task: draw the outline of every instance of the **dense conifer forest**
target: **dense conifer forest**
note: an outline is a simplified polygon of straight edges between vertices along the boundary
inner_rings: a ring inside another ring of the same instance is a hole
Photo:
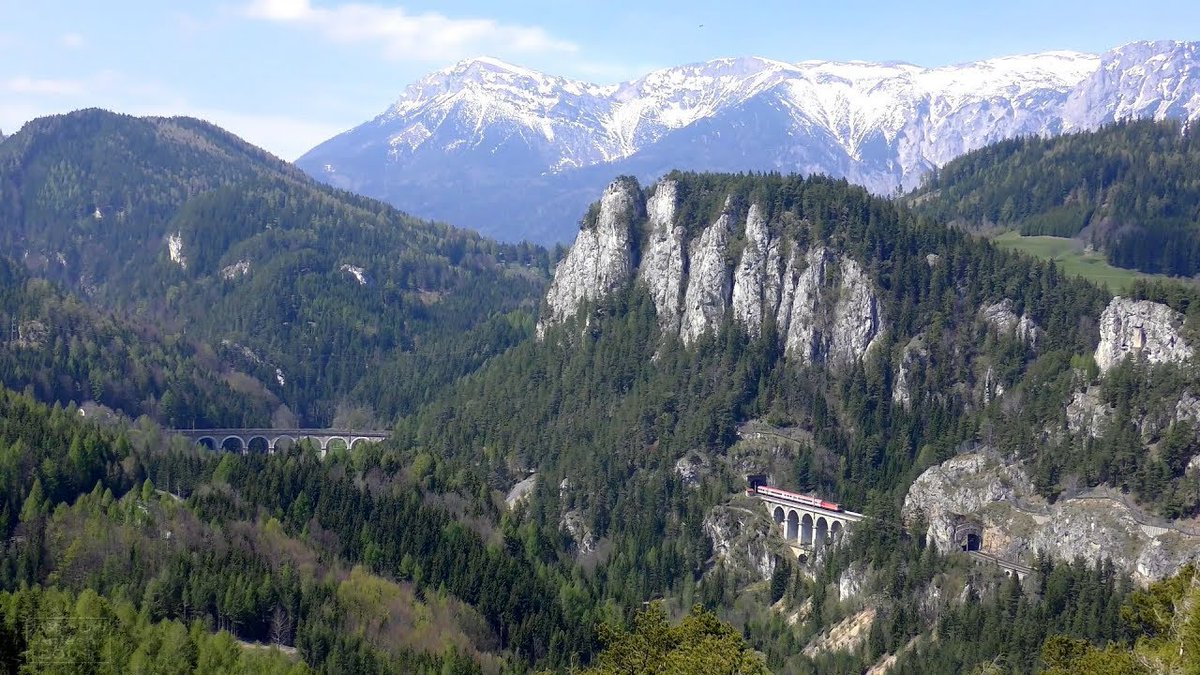
[[[1141,672],[1191,633],[1191,571],[1144,590],[1106,560],[1039,560],[1022,583],[933,544],[922,521],[899,517],[907,487],[923,470],[981,445],[1032,468],[1038,492],[1053,499],[1073,485],[1111,485],[1166,516],[1195,516],[1200,500],[1182,464],[1197,451],[1195,430],[1182,423],[1161,425],[1152,454],[1120,423],[1100,438],[1046,442],[1041,430],[1059,424],[1072,392],[1090,384],[1117,410],[1150,416],[1197,382],[1191,369],[1133,361],[1101,377],[1092,358],[1107,292],[946,225],[928,203],[918,210],[827,177],[677,174],[685,229],[696,233],[725,203],[762,205],[771,223],[805,245],[829,245],[860,262],[876,289],[887,329],[863,360],[838,370],[785,358],[775,325],[753,338],[731,319],[690,346],[661,333],[653,300],[641,285],[622,287],[535,339],[538,304],[559,251],[498,244],[320,186],[212,127],[190,120],[140,120],[87,111],[34,124],[0,143],[0,185],[5,192],[0,314],[10,331],[0,352],[0,662],[9,673],[36,668],[54,655],[91,654],[92,670],[322,672],[640,672],[638,654],[678,672],[860,672],[892,655],[894,673],[1071,672],[1103,658]],[[843,543],[806,562],[777,552],[766,581],[718,558],[706,522],[717,507],[767,517],[744,490],[742,426],[761,420],[804,439],[779,465],[778,483],[848,504],[867,516]],[[211,453],[166,434],[163,426],[282,424],[386,426],[396,432],[387,442],[320,454],[307,442],[273,454]],[[838,588],[847,573],[867,577],[874,621],[851,650],[804,650],[859,610]],[[980,320],[980,308],[1005,298],[1042,329],[1036,346]],[[918,338],[929,354],[906,407],[890,395],[904,348]],[[1183,311],[1193,332],[1200,303],[1188,288],[1141,284],[1134,293]],[[704,458],[700,479],[687,481],[675,467],[687,455]],[[533,491],[506,503],[505,492],[533,473]],[[166,239],[178,235],[187,266],[172,259]],[[113,415],[79,414],[85,400],[113,409]],[[1004,386],[1003,398],[984,396],[988,381]]]
[[[1114,266],[1189,278],[1200,270],[1200,135],[1195,128],[1184,128],[1178,121],[1123,121],[1097,130],[1047,138],[1031,137],[1002,141],[954,159],[935,172],[909,199],[918,209],[943,222],[958,222],[971,227],[996,226],[1019,230],[1022,234],[1077,237],[1105,252]]]

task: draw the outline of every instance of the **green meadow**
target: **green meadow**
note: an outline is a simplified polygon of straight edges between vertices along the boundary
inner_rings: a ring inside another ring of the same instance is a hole
[[[1116,295],[1125,292],[1138,277],[1171,279],[1161,275],[1149,275],[1127,269],[1111,266],[1100,251],[1086,251],[1083,243],[1076,239],[1050,236],[1023,236],[1016,232],[1009,231],[992,238],[993,243],[1003,248],[1023,252],[1044,260],[1054,260],[1065,274],[1080,276],[1106,287]]]

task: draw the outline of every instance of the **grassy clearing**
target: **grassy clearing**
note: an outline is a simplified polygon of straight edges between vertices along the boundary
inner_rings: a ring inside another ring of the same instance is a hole
[[[1023,236],[1016,232],[1006,232],[992,238],[993,243],[1003,248],[1024,252],[1044,260],[1054,260],[1065,274],[1079,276],[1106,287],[1109,291],[1117,294],[1125,292],[1136,278],[1151,278],[1172,279],[1161,275],[1150,275],[1110,265],[1101,252],[1086,252],[1083,243],[1075,239],[1049,236]]]

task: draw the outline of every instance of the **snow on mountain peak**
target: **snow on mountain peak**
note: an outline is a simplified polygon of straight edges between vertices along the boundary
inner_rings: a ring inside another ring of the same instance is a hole
[[[468,59],[425,76],[405,89],[395,104],[375,120],[321,145],[299,161],[316,175],[349,186],[372,185],[433,166],[445,177],[446,167],[459,166],[466,176],[485,171],[506,180],[528,173],[542,184],[553,175],[602,164],[650,178],[667,169],[817,171],[848,178],[880,193],[915,185],[924,173],[962,153],[1011,136],[1055,134],[1131,117],[1200,119],[1200,42],[1133,42],[1100,55],[1063,50],[1011,56],[930,68],[903,62],[825,61],[784,62],[756,56],[718,59],[655,70],[633,80],[606,86],[550,75],[490,57]],[[374,177],[355,178],[352,157],[372,157]],[[432,212],[428,214],[452,219],[457,212]]]

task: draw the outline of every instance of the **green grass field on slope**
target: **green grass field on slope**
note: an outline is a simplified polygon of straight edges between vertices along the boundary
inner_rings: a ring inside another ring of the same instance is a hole
[[[1100,252],[1085,250],[1084,244],[1077,239],[1048,236],[1023,236],[1013,230],[992,238],[992,242],[1002,248],[1024,252],[1040,259],[1055,261],[1065,274],[1079,276],[1105,287],[1113,293],[1125,293],[1136,278],[1181,279],[1158,275],[1148,275],[1132,270],[1111,266]]]

